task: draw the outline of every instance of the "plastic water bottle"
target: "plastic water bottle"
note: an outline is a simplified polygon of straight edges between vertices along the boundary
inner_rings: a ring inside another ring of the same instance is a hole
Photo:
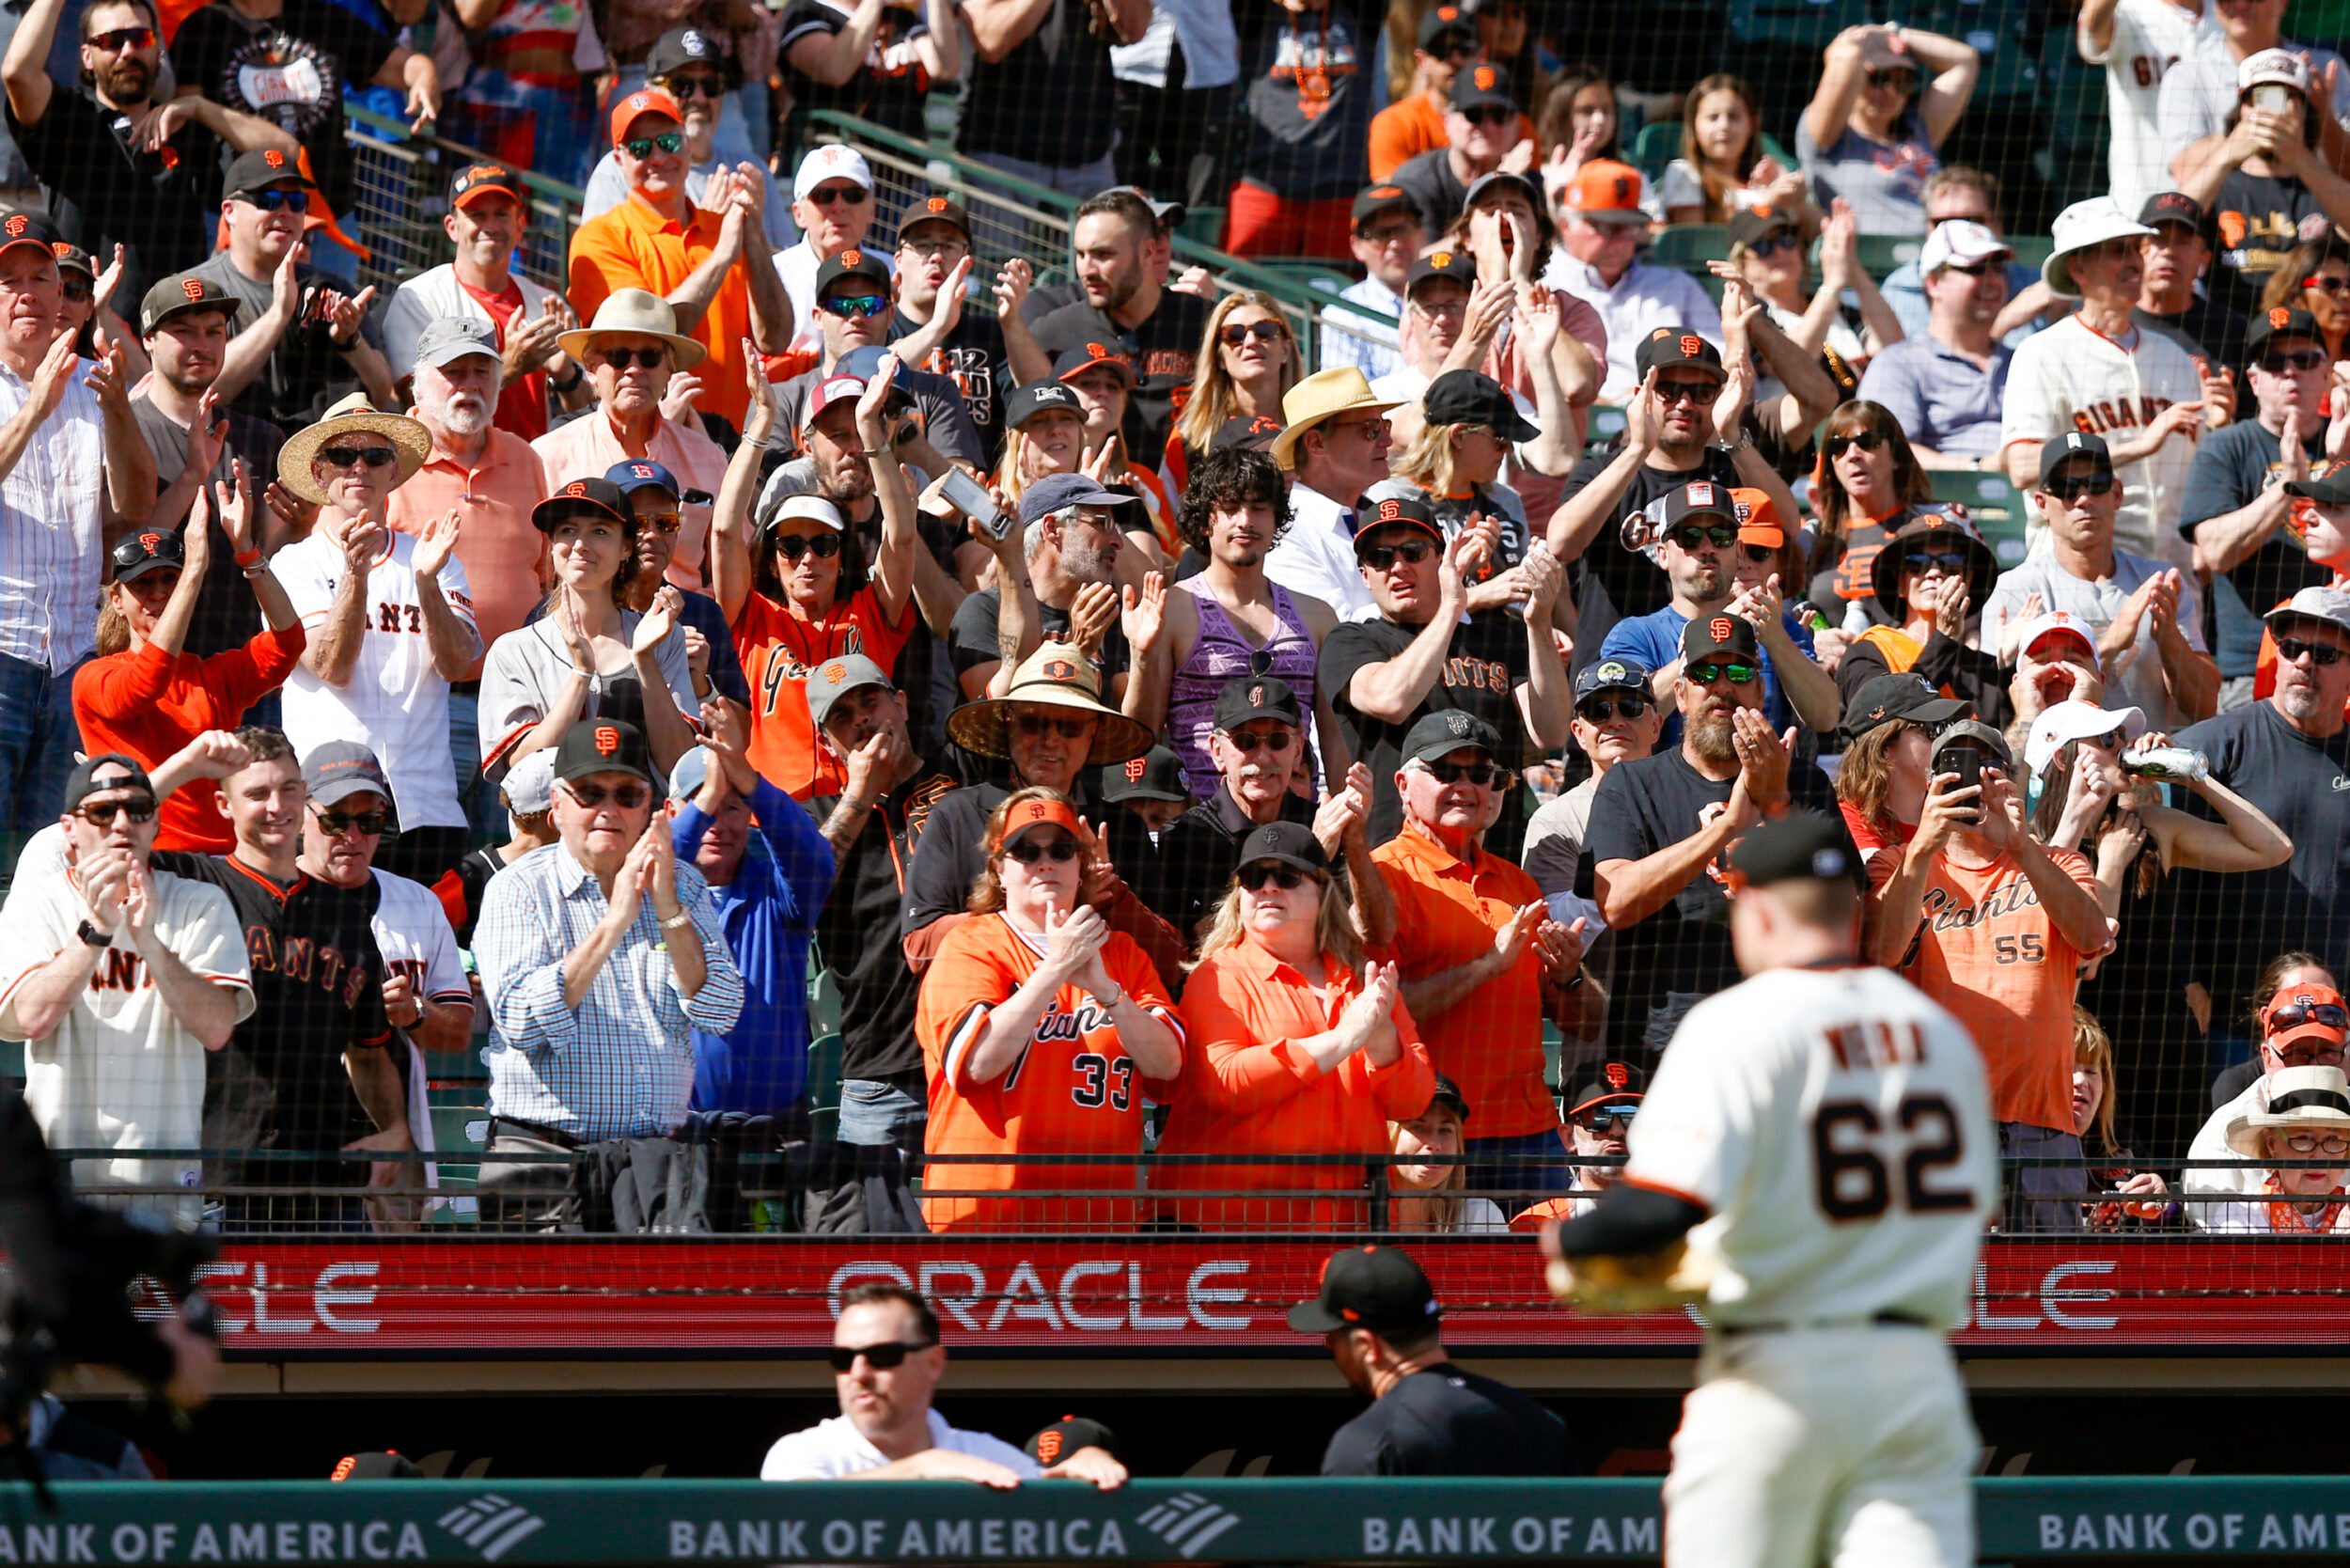
[[[2179,746],[2158,746],[2124,754],[2119,760],[2124,771],[2135,776],[2163,781],[2187,782],[2203,780],[2210,775],[2206,754]]]

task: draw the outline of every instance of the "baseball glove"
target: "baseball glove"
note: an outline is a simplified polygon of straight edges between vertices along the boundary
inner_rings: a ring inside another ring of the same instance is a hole
[[[1548,1261],[1546,1278],[1554,1295],[1595,1314],[1621,1314],[1674,1309],[1705,1299],[1714,1272],[1707,1257],[1689,1254],[1684,1241],[1679,1240],[1655,1252],[1635,1256],[1597,1254],[1572,1262],[1561,1258]]]

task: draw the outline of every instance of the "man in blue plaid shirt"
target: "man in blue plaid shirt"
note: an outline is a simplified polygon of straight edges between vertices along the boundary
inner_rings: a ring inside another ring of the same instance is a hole
[[[694,1028],[724,1035],[738,1020],[745,996],[705,881],[693,866],[677,864],[666,820],[658,819],[648,747],[638,729],[602,717],[574,723],[557,745],[553,809],[559,841],[524,855],[489,883],[474,948],[495,1027],[491,1087],[492,1136],[478,1183],[483,1225],[536,1230],[579,1229],[572,1164],[500,1163],[502,1154],[561,1154],[601,1141],[661,1137],[675,1130],[686,1114],[695,1074]]]

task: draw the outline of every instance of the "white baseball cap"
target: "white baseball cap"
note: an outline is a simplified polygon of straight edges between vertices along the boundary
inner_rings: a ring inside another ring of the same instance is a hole
[[[2120,731],[2124,746],[2147,731],[2145,713],[2137,706],[2107,711],[2085,700],[2068,699],[2047,707],[2034,722],[2027,743],[2025,756],[2028,768],[2034,774],[2044,771],[2052,758],[2063,745],[2079,739],[2109,736]]]
[[[2288,601],[2266,613],[2264,619],[2272,632],[2297,619],[2310,619],[2332,624],[2350,633],[2350,594],[2330,586],[2311,586],[2298,590]]]
[[[771,529],[788,519],[800,519],[817,523],[837,532],[844,530],[845,524],[841,514],[832,503],[816,494],[801,494],[785,497],[763,525]]]
[[[530,753],[512,764],[500,786],[510,810],[517,815],[530,815],[549,811],[552,806],[552,788],[555,781],[555,747],[548,746]]]
[[[2086,645],[2092,668],[2102,676],[2102,667],[2094,628],[2082,618],[2066,611],[2051,611],[2043,614],[2025,624],[2014,647],[2019,651],[2030,649],[2044,636],[2052,632],[2068,633]]]
[[[2240,63],[2237,75],[2239,96],[2258,86],[2272,83],[2286,86],[2305,95],[2311,88],[2312,80],[2309,62],[2302,55],[2280,47],[2257,51]]]
[[[807,200],[818,185],[827,179],[844,179],[870,192],[874,189],[875,181],[868,161],[854,149],[840,144],[825,144],[813,149],[800,163],[794,177],[793,193],[795,200]]]
[[[1918,261],[1920,276],[1927,276],[1952,265],[1970,266],[1996,257],[2013,257],[2013,249],[1982,222],[1953,218],[1937,225],[1925,240]]]
[[[2112,196],[2103,196],[2076,203],[2060,212],[2053,226],[2054,247],[2042,265],[2043,278],[2057,295],[2066,298],[2080,298],[2079,290],[2074,285],[2067,263],[2071,254],[2091,248],[2112,239],[2150,235],[2156,232],[2131,216]]]

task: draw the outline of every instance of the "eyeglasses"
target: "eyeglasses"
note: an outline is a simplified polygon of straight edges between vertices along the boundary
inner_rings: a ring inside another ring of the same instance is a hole
[[[2288,662],[2297,662],[2305,656],[2319,667],[2331,667],[2345,658],[2345,650],[2330,645],[2312,643],[2298,638],[2281,637],[2276,640],[2280,658]]]
[[[654,85],[682,103],[698,97],[716,102],[724,99],[727,89],[722,79],[715,75],[668,76]]]
[[[1721,383],[1709,379],[1676,379],[1671,381],[1660,380],[1656,384],[1656,393],[1661,402],[1668,406],[1677,401],[1686,401],[1696,405],[1709,401],[1717,394]]]
[[[2350,276],[2338,276],[2330,274],[2318,274],[2305,277],[2302,281],[2302,287],[2306,290],[2316,290],[2332,294],[2338,294],[2350,290]]]
[[[1288,750],[1294,737],[1289,729],[1275,725],[1227,732],[1228,738],[1235,747],[1245,753],[1261,749],[1277,753]]]
[[[2275,1009],[2265,1017],[2264,1029],[2270,1034],[2281,1033],[2311,1023],[2337,1029],[2350,1029],[2350,1008],[2335,1003],[2314,1003],[2311,1004],[2289,1004]]]
[[[1996,272],[2004,276],[2004,263],[1995,260],[1986,260],[1969,264],[1946,263],[1939,271],[1956,273],[1977,279]]]
[[[1635,1102],[1610,1104],[1592,1106],[1573,1115],[1570,1119],[1575,1125],[1588,1132],[1597,1132],[1619,1125],[1629,1125],[1637,1116],[1638,1105]]]
[[[1227,322],[1218,329],[1218,340],[1227,346],[1239,347],[1251,337],[1263,343],[1285,340],[1288,335],[1285,326],[1277,321],[1268,320],[1246,323]]]
[[[359,447],[338,446],[321,448],[318,457],[331,467],[347,468],[362,464],[371,469],[390,466],[397,461],[397,454],[391,447]]]
[[[1359,554],[1362,564],[1376,572],[1388,572],[1399,558],[1408,564],[1417,565],[1425,561],[1434,554],[1435,547],[1432,541],[1416,541],[1393,545],[1376,545],[1364,548]]]
[[[881,316],[890,308],[890,301],[884,295],[868,293],[851,296],[836,296],[820,301],[820,309],[843,318],[871,318]]]
[[[1382,225],[1374,228],[1357,230],[1357,238],[1381,246],[1413,240],[1423,231],[1418,223],[1399,222]]]
[[[79,304],[88,303],[94,299],[94,288],[89,282],[78,280],[61,281],[64,298],[70,303]]]
[[[1457,110],[1471,125],[1496,127],[1514,123],[1518,117],[1518,112],[1512,105],[1488,104]]]
[[[656,369],[663,364],[669,351],[665,345],[649,348],[626,349],[608,349],[599,348],[593,351],[607,364],[617,370],[624,372],[634,366],[640,366],[649,370]]]
[[[793,535],[778,536],[774,541],[774,549],[787,561],[795,563],[805,555],[811,555],[819,559],[832,558],[840,552],[840,540],[837,534],[828,533],[815,536]]]
[[[593,811],[609,802],[625,810],[633,810],[645,806],[651,792],[646,784],[633,782],[608,788],[568,780],[563,786],[580,807]]]
[[[363,813],[331,814],[312,806],[312,813],[322,832],[331,837],[339,837],[352,833],[367,836],[381,835],[388,823],[388,813],[381,809]]]
[[[1795,234],[1781,231],[1754,242],[1747,247],[1749,254],[1758,259],[1768,259],[1785,251],[1799,250],[1801,241]]]
[[[1888,438],[1883,432],[1872,431],[1861,431],[1842,435],[1831,436],[1825,445],[1825,456],[1832,462],[1850,447],[1856,447],[1865,452],[1873,452],[1886,446]]]
[[[274,212],[282,209],[296,213],[307,212],[310,198],[307,190],[264,190],[244,195],[237,198],[265,212]]]
[[[1465,58],[1476,52],[1478,45],[1474,39],[1464,36],[1456,35],[1438,41],[1433,56],[1449,60]]]
[[[1740,662],[1719,662],[1691,665],[1684,667],[1684,677],[1696,685],[1706,686],[1726,680],[1731,683],[1743,685],[1757,680],[1761,667],[1755,664]]]
[[[632,159],[641,162],[650,157],[656,149],[666,154],[676,154],[682,150],[684,139],[681,132],[672,132],[643,138],[633,138],[621,144]]]
[[[871,192],[853,184],[821,186],[811,192],[807,199],[816,206],[856,205],[870,199]]]
[[[2311,348],[2264,355],[2257,363],[2259,368],[2269,374],[2279,374],[2289,368],[2297,371],[2317,370],[2326,363],[2326,356],[2322,350]]]
[[[1595,725],[1604,724],[1619,717],[1628,720],[1637,720],[1651,712],[1652,704],[1648,698],[1631,696],[1611,698],[1603,697],[1590,699],[1579,706],[1578,713],[1585,721]]]
[[[1938,570],[1947,575],[1958,575],[1967,566],[1967,557],[1964,553],[1952,551],[1910,551],[1902,557],[1904,572],[1922,574],[1931,570]]]
[[[2328,1155],[2340,1155],[2350,1152],[2350,1138],[2339,1134],[2295,1134],[2285,1137],[2285,1145],[2293,1153],[2304,1155],[2322,1153]]]
[[[2083,475],[2060,476],[2051,479],[2044,488],[2048,494],[2061,500],[2070,501],[2085,494],[2105,494],[2115,489],[2116,479],[2110,469]]]
[[[676,510],[635,514],[638,525],[650,525],[660,532],[665,534],[680,532],[682,525],[682,515]]]
[[[102,829],[110,827],[118,812],[125,814],[131,823],[142,824],[154,820],[158,809],[157,802],[149,796],[124,802],[105,802],[84,805],[71,813]]]
[[[1003,855],[1026,866],[1034,866],[1048,857],[1056,863],[1064,864],[1075,858],[1081,848],[1074,838],[1065,833],[1044,840],[1027,837],[1004,847]]]
[[[1465,315],[1468,298],[1465,293],[1451,293],[1432,303],[1417,293],[1410,301],[1411,308],[1431,319]]]
[[[1414,765],[1446,786],[1465,782],[1480,788],[1499,786],[1510,777],[1510,770],[1494,763],[1457,763],[1446,761],[1422,761]]]
[[[1242,888],[1252,893],[1261,892],[1268,883],[1284,891],[1296,889],[1308,877],[1306,873],[1292,866],[1276,862],[1262,861],[1240,868],[1235,873],[1235,882]]]
[[[87,45],[108,53],[120,53],[126,50],[143,50],[153,46],[158,36],[152,28],[140,26],[114,30],[93,35],[85,40]]]
[[[935,1341],[910,1345],[894,1341],[858,1347],[830,1346],[827,1356],[836,1372],[846,1373],[853,1371],[857,1357],[862,1356],[872,1369],[879,1371],[891,1370],[901,1365],[909,1354],[931,1348]]]
[[[1093,721],[1082,718],[1054,718],[1032,714],[1020,714],[1012,717],[1010,722],[1012,731],[1025,738],[1040,738],[1050,732],[1069,741],[1083,738]]]
[[[1668,537],[1680,549],[1694,551],[1703,543],[1717,548],[1725,548],[1736,541],[1737,530],[1734,525],[1702,525],[1685,524],[1674,526]]]
[[[960,234],[950,231],[935,235],[900,239],[899,248],[919,258],[959,256],[970,252],[970,242]]]

